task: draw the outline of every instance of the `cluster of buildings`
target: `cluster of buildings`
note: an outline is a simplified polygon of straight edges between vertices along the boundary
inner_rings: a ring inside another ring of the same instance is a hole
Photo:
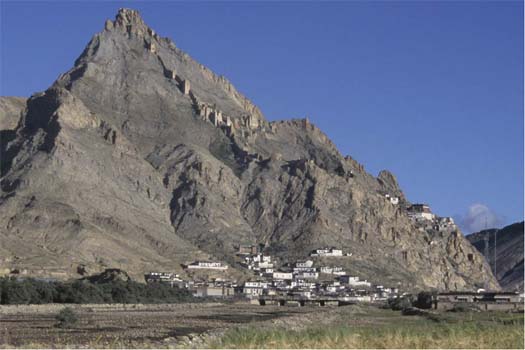
[[[399,197],[393,196],[392,196],[389,194],[385,194],[385,197],[390,203],[395,205],[399,204]]]
[[[440,293],[432,297],[432,306],[434,309],[445,310],[452,310],[460,306],[463,307],[470,307],[475,308],[481,311],[491,311],[495,310],[502,311],[519,311],[523,312],[524,304],[524,293],[501,292],[499,293],[479,291],[477,292],[456,292]]]
[[[269,255],[262,253],[259,246],[240,246],[237,254],[239,265],[253,273],[253,278],[241,283],[224,279],[214,279],[207,281],[183,281],[178,275],[170,273],[152,272],[145,275],[146,283],[164,283],[191,290],[194,296],[201,297],[239,297],[251,299],[269,297],[282,297],[300,299],[311,299],[327,297],[332,298],[343,298],[350,301],[366,301],[385,300],[392,297],[397,297],[399,292],[397,288],[386,288],[380,285],[374,286],[369,282],[348,274],[343,267],[325,263],[327,259],[316,259],[317,263],[310,259],[286,263],[281,266]],[[225,270],[229,267],[220,262],[196,261],[184,266],[188,270]],[[351,254],[344,254],[342,249],[333,248],[320,248],[312,251],[309,256],[317,258],[344,257]]]
[[[407,208],[407,213],[410,218],[420,226],[433,229],[442,232],[446,231],[450,232],[458,229],[452,217],[439,217],[432,213],[430,207],[426,204],[414,204]]]

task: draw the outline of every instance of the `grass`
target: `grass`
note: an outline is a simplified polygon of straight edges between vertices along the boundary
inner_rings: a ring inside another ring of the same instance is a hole
[[[312,327],[302,330],[292,331],[281,328],[262,329],[253,327],[232,329],[220,340],[209,345],[214,348],[362,348],[471,348],[524,349],[523,315],[495,314],[488,313],[478,314],[469,313],[461,315],[446,315],[432,319],[417,317],[406,317],[406,321],[355,326],[343,325],[332,327]]]

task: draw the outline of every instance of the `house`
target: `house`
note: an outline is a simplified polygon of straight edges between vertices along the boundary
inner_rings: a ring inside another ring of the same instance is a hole
[[[186,266],[187,269],[202,269],[223,270],[227,270],[229,267],[225,265],[221,262],[200,261],[196,261]]]
[[[273,268],[261,268],[259,272],[259,276],[266,277],[268,278],[273,276],[274,270]]]
[[[344,275],[346,274],[346,270],[345,272],[342,267],[334,267],[333,270],[332,274],[337,275]]]
[[[258,261],[260,262],[256,262],[254,266],[255,268],[253,269],[260,269],[258,270],[265,268],[272,268],[274,267],[273,263],[272,263],[268,261]]]
[[[355,295],[351,296],[343,297],[344,301],[355,302],[371,302],[372,300],[372,296],[370,295]]]
[[[306,281],[303,279],[295,279],[297,280],[293,280],[290,285],[291,288],[296,288],[300,287],[302,288],[311,289],[315,288],[316,284],[311,282]]]
[[[333,267],[332,267],[325,266],[320,268],[320,272],[326,274],[332,274],[333,272]]]
[[[250,297],[251,296],[258,296],[263,295],[264,291],[264,290],[268,288],[268,282],[256,281],[253,281],[249,282],[245,282],[244,286],[243,287],[243,294]]]
[[[333,281],[332,283],[328,284],[325,285],[325,288],[326,292],[331,293],[336,293],[342,289],[341,283],[338,281]]]
[[[298,268],[311,268],[313,265],[313,261],[311,260],[307,260],[305,261],[299,261],[295,263],[295,267]]]
[[[457,304],[469,304],[481,310],[496,310],[505,311],[514,310],[523,312],[523,297],[517,293],[509,293],[505,292],[499,293],[481,292],[483,293],[471,292],[449,292],[447,293],[440,293],[433,297],[434,308],[445,310],[453,309]]]
[[[325,266],[320,268],[320,272],[325,274],[344,275],[346,274],[342,267],[331,267]]]
[[[331,248],[322,248],[314,250],[310,253],[310,256],[315,257],[319,256],[322,257],[326,257],[343,256],[343,253],[341,249]]]
[[[390,201],[390,203],[395,205],[399,204],[399,199],[398,197],[394,197],[388,194],[387,195],[386,193],[385,198]]]
[[[411,218],[417,221],[424,220],[433,220],[436,216],[431,212],[430,207],[426,204],[413,204],[407,209],[408,215]]]
[[[341,276],[339,276],[339,281],[344,284],[347,284],[351,286],[359,286],[370,287],[371,285],[371,283],[366,281],[361,281],[360,282],[359,277],[355,276],[343,275]]]
[[[261,254],[256,254],[258,255],[253,256],[252,260],[255,262],[271,262],[271,256],[269,256]]]
[[[222,285],[211,285],[205,284],[207,285],[196,286],[193,295],[196,297],[222,297],[220,298],[229,297],[234,297],[234,289],[232,286]]]
[[[238,251],[237,254],[240,255],[254,255],[258,254],[259,250],[259,249],[257,245],[242,245],[238,247]]]
[[[272,276],[273,280],[292,280],[293,278],[293,274],[290,272],[273,272]]]
[[[444,231],[455,230],[457,227],[452,217],[440,217],[438,219],[437,217],[437,222],[434,228],[435,229],[439,231]]]
[[[163,283],[167,284],[181,288],[185,287],[184,281],[176,274],[164,272],[151,272],[144,275],[146,283]]]
[[[294,267],[293,270],[294,273],[307,272],[316,272],[317,270],[317,268],[313,267]]]
[[[308,290],[298,289],[300,290],[295,290],[290,293],[292,297],[294,297],[302,299],[304,298],[308,299],[312,298],[312,291]]]
[[[296,278],[303,279],[316,279],[319,277],[319,273],[317,272],[301,271],[303,272],[299,272],[296,276]]]

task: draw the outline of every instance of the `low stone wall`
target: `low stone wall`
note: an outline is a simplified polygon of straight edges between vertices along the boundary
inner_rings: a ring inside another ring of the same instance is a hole
[[[221,303],[176,303],[172,304],[56,304],[22,305],[0,305],[0,315],[34,313],[54,313],[58,312],[64,308],[69,307],[80,312],[94,312],[117,311],[139,311],[143,310],[154,311],[161,311],[187,309],[202,308],[214,307],[224,305]]]
[[[458,305],[462,305],[469,306],[477,308],[482,311],[524,311],[524,303],[505,303],[483,302],[475,302],[467,303],[469,302],[458,303],[442,301],[437,303],[437,304],[434,308],[438,310],[445,310],[445,311],[454,309],[454,307]]]

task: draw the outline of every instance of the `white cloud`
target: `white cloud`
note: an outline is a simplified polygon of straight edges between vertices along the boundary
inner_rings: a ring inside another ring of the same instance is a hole
[[[500,226],[503,222],[503,218],[487,206],[479,203],[471,204],[466,214],[459,217],[457,221],[462,230],[466,233],[478,232],[486,228],[496,228]]]

